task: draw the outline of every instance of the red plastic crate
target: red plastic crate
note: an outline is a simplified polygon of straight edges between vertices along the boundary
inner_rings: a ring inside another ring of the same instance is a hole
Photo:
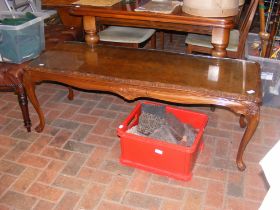
[[[138,124],[138,120],[141,113],[141,103],[139,103],[125,120],[119,127],[117,131],[121,142],[121,153],[120,162],[124,164],[148,171],[182,180],[190,180],[192,175],[192,170],[198,151],[202,146],[202,136],[209,117],[204,114],[194,112],[166,106],[166,111],[174,114],[181,122],[192,125],[194,128],[199,129],[196,139],[191,147],[187,147],[158,140],[125,132],[130,128]],[[153,102],[148,104],[154,104]]]

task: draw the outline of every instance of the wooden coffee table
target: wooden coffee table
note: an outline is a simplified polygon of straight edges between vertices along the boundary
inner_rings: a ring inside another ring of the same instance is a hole
[[[236,60],[206,57],[171,53],[153,50],[136,49],[104,46],[98,45],[94,48],[89,48],[86,44],[76,43],[60,44],[54,49],[45,52],[39,57],[32,62],[25,68],[24,83],[30,101],[35,108],[40,118],[40,122],[35,131],[41,132],[44,129],[45,121],[43,113],[41,109],[35,93],[35,86],[37,82],[50,81],[60,82],[68,85],[89,90],[109,91],[120,95],[129,100],[131,100],[141,97],[153,98],[165,101],[186,104],[200,104],[215,105],[225,107],[240,115],[240,123],[241,127],[247,127],[241,140],[236,160],[238,168],[243,171],[246,167],[242,159],[243,153],[255,130],[259,121],[259,117],[261,98],[260,78],[259,65],[242,60]]]

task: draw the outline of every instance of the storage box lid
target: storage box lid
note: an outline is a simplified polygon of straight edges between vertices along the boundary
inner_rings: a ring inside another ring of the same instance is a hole
[[[20,30],[34,24],[39,22],[49,17],[50,16],[48,13],[44,12],[35,12],[33,13],[36,17],[36,18],[26,22],[20,25],[13,26],[11,25],[1,25],[0,23],[0,30]],[[17,17],[21,17],[25,15],[25,12],[13,12],[13,14],[8,11],[0,11],[0,19],[8,18]]]

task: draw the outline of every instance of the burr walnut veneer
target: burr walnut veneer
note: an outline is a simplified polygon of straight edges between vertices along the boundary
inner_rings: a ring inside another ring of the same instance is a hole
[[[40,118],[40,122],[36,129],[40,133],[45,125],[44,115],[41,109],[35,93],[35,84],[44,81],[53,81],[84,89],[91,90],[108,91],[118,94],[127,99],[131,100],[142,97],[158,99],[164,101],[185,104],[201,104],[222,106],[240,115],[240,123],[241,127],[246,127],[244,134],[241,140],[236,160],[239,169],[244,171],[245,165],[242,159],[243,153],[257,126],[259,121],[259,107],[261,102],[260,79],[259,66],[255,63],[242,60],[237,60],[207,57],[172,53],[153,50],[137,49],[105,46],[101,45],[97,45],[93,48],[89,48],[86,44],[78,43],[64,43],[56,46],[56,48],[46,51],[26,67],[23,80],[29,98],[36,110]]]
[[[44,7],[55,8],[59,11],[63,10],[64,14],[63,19],[67,19],[65,14],[67,10],[72,16],[68,15],[69,19],[73,20],[74,14],[78,17],[83,17],[83,21],[84,29],[86,34],[85,39],[89,46],[93,46],[98,43],[99,39],[97,32],[97,23],[107,24],[108,25],[131,26],[149,28],[161,29],[195,33],[212,35],[211,43],[213,44],[212,55],[218,57],[226,57],[226,51],[229,41],[230,30],[234,28],[235,22],[235,17],[211,18],[202,17],[189,15],[183,12],[180,6],[171,14],[163,14],[148,12],[135,12],[134,9],[139,6],[140,6],[149,1],[150,0],[141,0],[129,1],[132,3],[125,3],[122,1],[110,7],[99,7],[80,5],[74,5],[72,4],[78,0],[42,0],[42,4]],[[69,21],[63,21],[69,24]]]

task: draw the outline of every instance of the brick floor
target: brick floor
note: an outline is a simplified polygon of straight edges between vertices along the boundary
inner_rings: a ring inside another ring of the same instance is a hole
[[[118,210],[139,209],[149,209],[172,210],[178,209],[195,210],[257,210],[268,189],[268,185],[259,166],[259,161],[280,137],[280,132],[277,128],[280,122],[280,109],[261,106],[261,120],[256,132],[246,151],[244,158],[247,164],[247,171],[239,172],[235,166],[235,158],[238,146],[243,130],[239,126],[237,116],[226,110],[217,108],[215,112],[211,112],[208,107],[182,107],[209,114],[209,121],[204,136],[205,148],[199,155],[194,169],[192,180],[187,182],[172,179],[122,165],[119,163],[120,147],[119,139],[116,134],[116,128],[134,107],[137,102],[127,102],[116,96],[103,93],[75,90],[75,97],[73,101],[67,101],[67,88],[54,84],[45,83],[38,86],[36,90],[46,117],[47,124],[45,130],[39,134],[32,130],[31,134],[26,132],[22,122],[16,96],[10,93],[0,93],[0,209],[17,210],[61,210],[114,209]],[[166,42],[167,50],[183,51],[183,36],[174,36],[173,43]],[[30,104],[30,113],[33,125],[38,123],[37,115]]]

